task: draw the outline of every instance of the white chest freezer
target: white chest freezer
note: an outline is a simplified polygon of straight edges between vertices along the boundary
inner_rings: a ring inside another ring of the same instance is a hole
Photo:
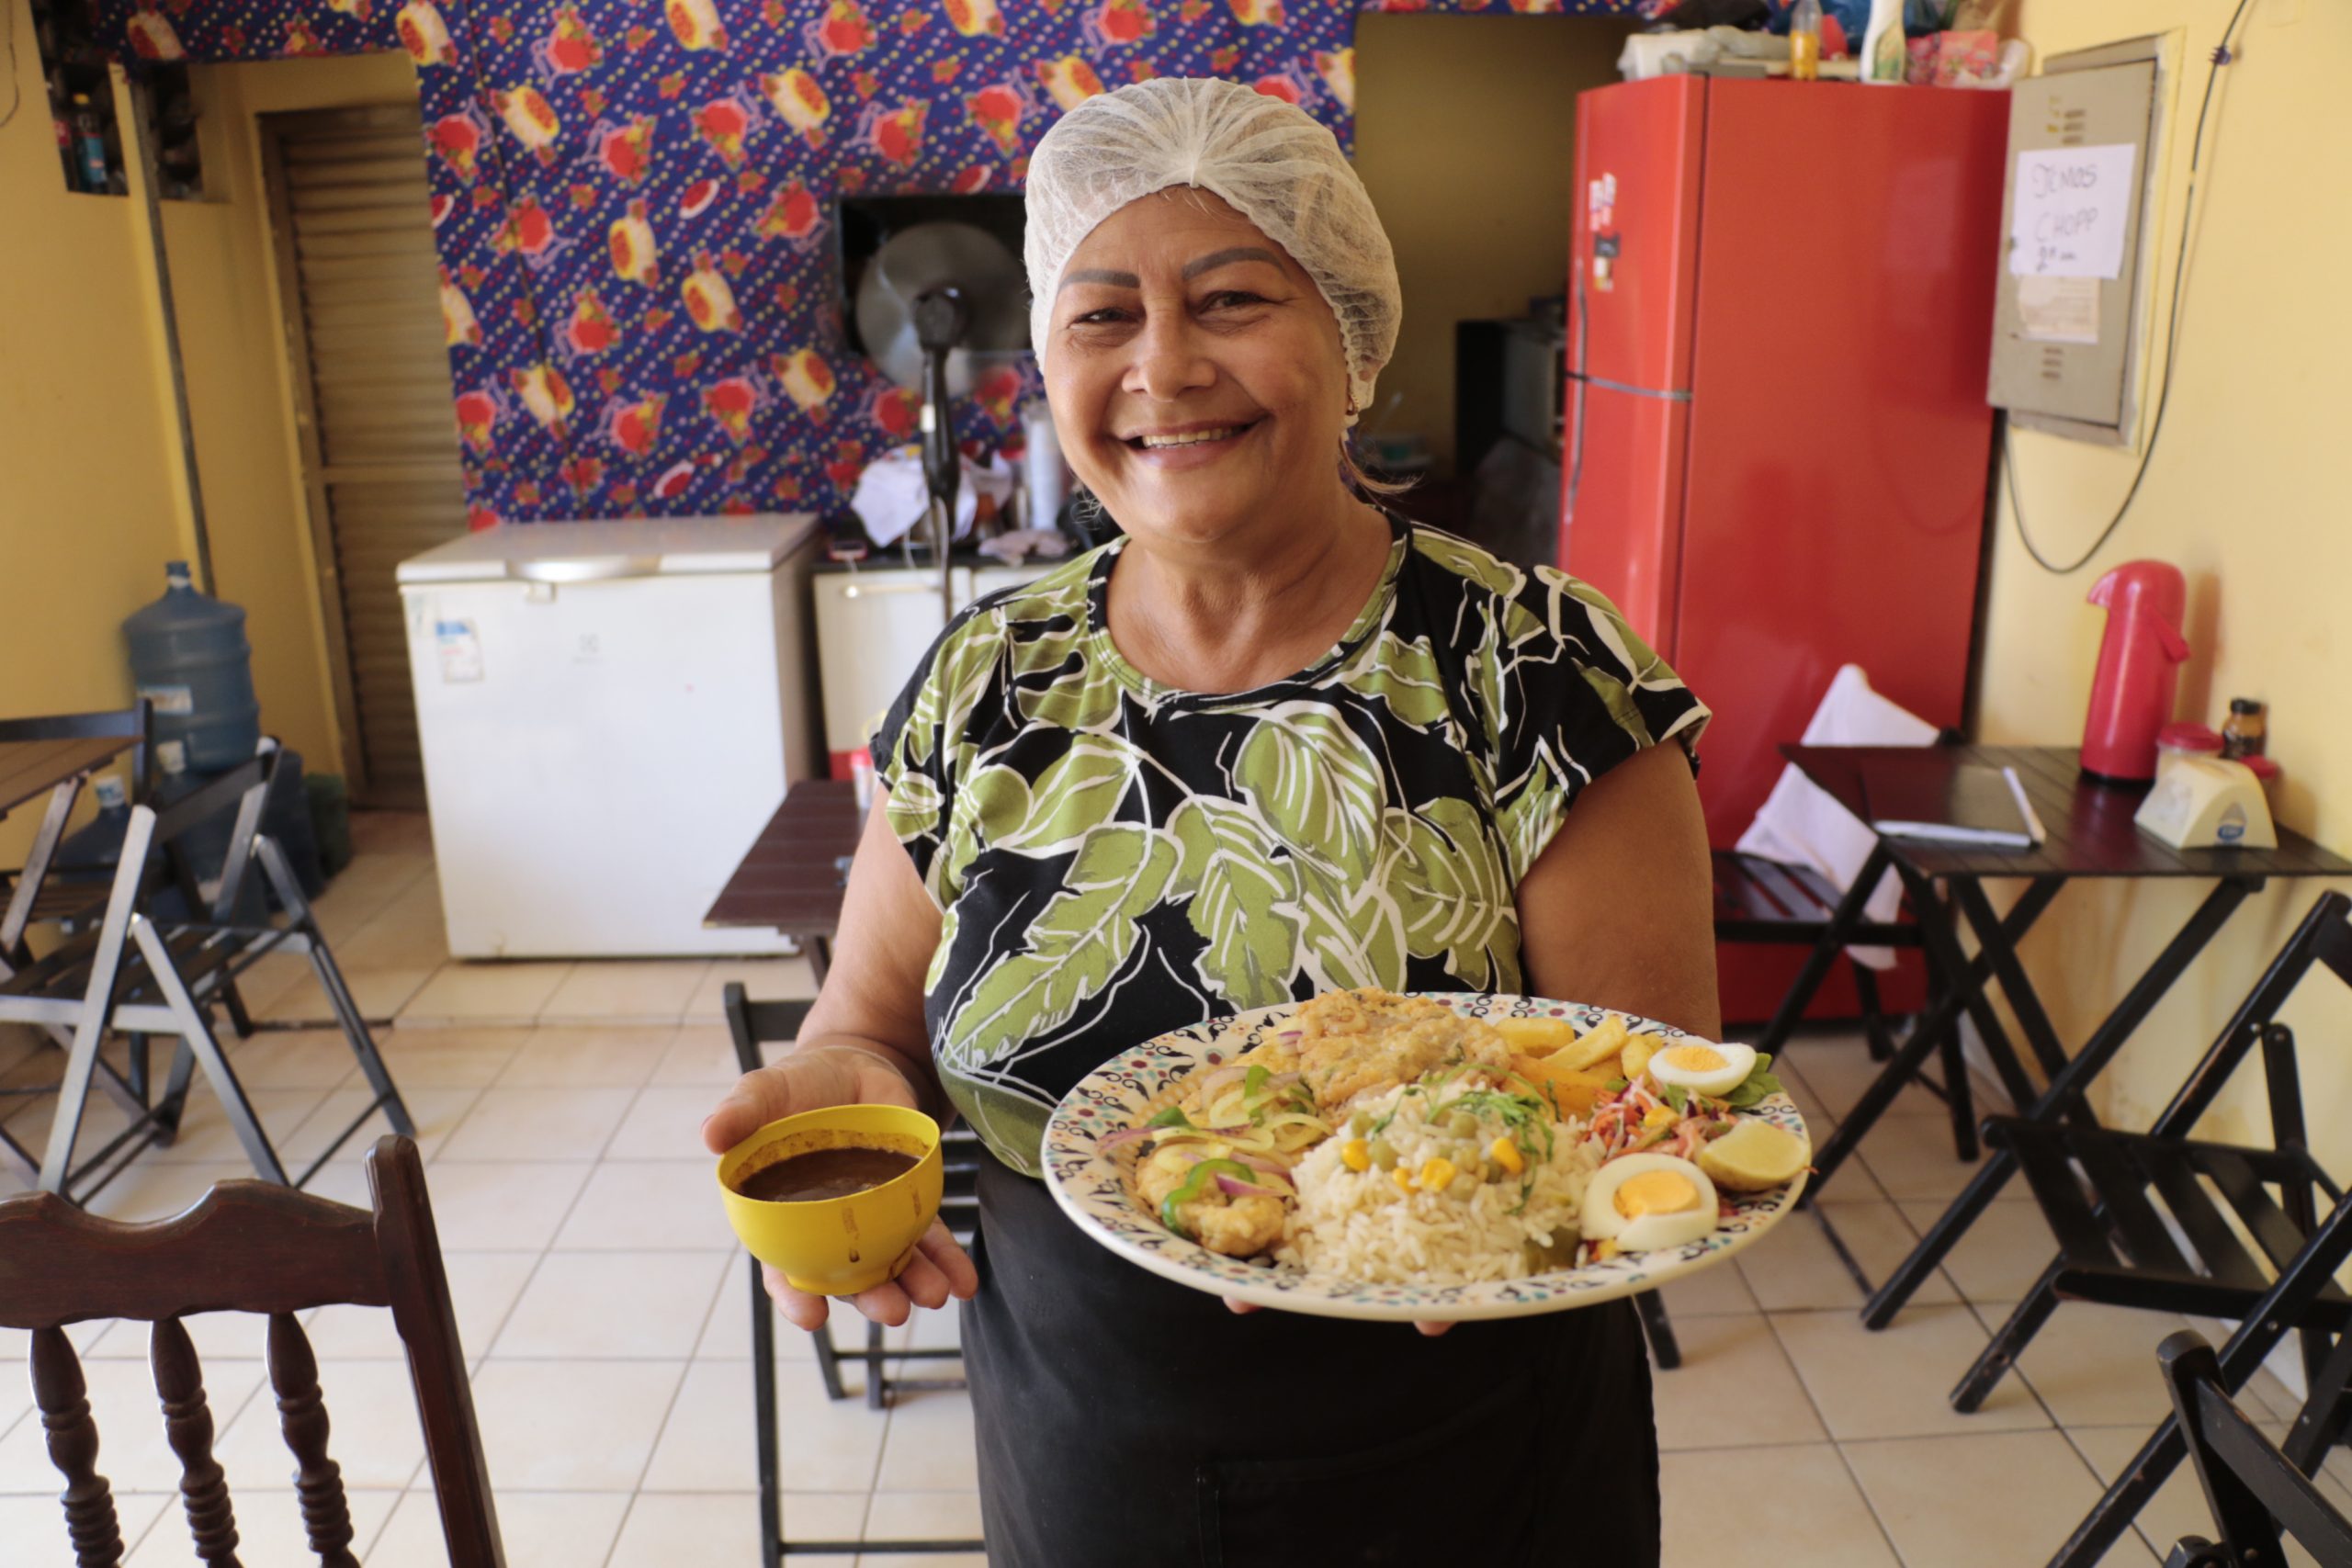
[[[820,531],[811,516],[502,525],[435,548],[398,567],[448,946],[457,957],[657,956],[780,951],[784,940],[775,931],[705,929],[701,918],[794,782],[821,771],[811,714],[805,625],[808,570]]]

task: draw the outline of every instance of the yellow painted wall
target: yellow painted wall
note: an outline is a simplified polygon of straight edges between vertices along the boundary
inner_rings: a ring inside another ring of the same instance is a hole
[[[0,0],[15,10],[16,74],[24,107],[0,135],[0,716],[123,705],[131,689],[118,627],[122,617],[163,591],[163,562],[193,551],[175,462],[160,320],[155,310],[142,212],[135,200],[68,192],[53,143],[26,0]],[[303,752],[313,771],[341,772],[271,269],[254,116],[266,112],[414,99],[413,73],[401,54],[196,68],[208,200],[164,204],[164,231],[175,291],[219,593],[246,608],[265,727]],[[30,829],[27,811],[0,825],[0,863],[12,863]]]
[[[2343,854],[2352,849],[2352,638],[2344,629],[2346,584],[2352,581],[2352,443],[2340,426],[2352,400],[2352,295],[2339,284],[2352,241],[2352,150],[2344,134],[2344,84],[2352,78],[2352,7],[2334,0],[2252,0],[2235,62],[2222,71],[2208,136],[2171,407],[2140,497],[2111,543],[2079,574],[2054,578],[2026,558],[2005,501],[1992,556],[1978,733],[1985,741],[2068,743],[2078,739],[2103,617],[2082,596],[2109,566],[2141,557],[2174,561],[2188,575],[2192,656],[2180,684],[2178,717],[2219,723],[2233,694],[2271,704],[2271,753],[2285,768],[2281,820]],[[2198,969],[2184,978],[2105,1078],[2107,1111],[2124,1125],[2146,1125],[2321,889],[2307,882],[2275,886],[2248,902]],[[2078,1043],[2192,909],[2201,886],[2111,884],[2067,890],[2027,946],[2027,959],[2064,1036]],[[2166,152],[2157,299],[2168,297],[2205,63],[2235,0],[2023,0],[2018,29],[2042,55],[2155,32],[2185,28],[2182,72]],[[2136,458],[2023,431],[2014,440],[2025,513],[2041,553],[2064,563],[2079,555],[2115,512]],[[2333,981],[2312,981],[2290,1018],[2301,1037],[2306,1103],[2318,1149],[2339,1174],[2352,1169],[2352,1009]],[[2209,1134],[2261,1141],[2268,1131],[2257,1089],[2237,1093],[2208,1123]],[[2148,362],[2162,360],[2161,323]]]
[[[26,0],[0,0],[14,10],[14,91],[23,106],[0,132],[0,716],[125,705],[131,691],[118,626],[122,616],[162,591],[164,560],[187,553],[155,387],[157,336],[145,303],[139,216],[130,200],[69,193],[58,156]],[[27,810],[0,825],[0,863],[14,863],[28,831]]]
[[[1394,244],[1405,306],[1396,355],[1380,379],[1379,401],[1401,391],[1403,399],[1376,429],[1427,434],[1443,468],[1450,468],[1453,446],[1454,322],[1522,316],[1531,297],[1559,294],[1566,285],[1576,94],[1618,78],[1614,64],[1631,24],[1582,17],[1364,13],[1358,18],[1356,164]]]

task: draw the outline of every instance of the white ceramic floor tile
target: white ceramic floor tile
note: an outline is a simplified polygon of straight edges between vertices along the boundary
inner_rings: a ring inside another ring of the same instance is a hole
[[[1843,1450],[1872,1507],[1908,1568],[1988,1568],[1988,1564],[2040,1564],[2057,1550],[2101,1494],[2100,1483],[2063,1434],[2045,1432],[1980,1432],[1956,1436],[1847,1443]],[[2145,1562],[2127,1553],[2109,1562]]]
[[[356,1058],[344,1036],[336,1029],[259,1032],[245,1040],[223,1039],[234,1072],[248,1090],[311,1089],[321,1090],[335,1089],[356,1071]]]
[[[677,1032],[674,1026],[616,1028],[542,1025],[534,1030],[497,1079],[498,1087],[575,1088],[605,1087],[635,1089],[647,1081]]]
[[[818,989],[807,957],[763,959],[722,957],[714,960],[688,1003],[686,1017],[711,1022],[723,1018],[722,992],[727,982],[741,980],[752,1000],[812,998]]]
[[[976,1491],[901,1492],[878,1489],[873,1495],[866,1517],[864,1539],[870,1542],[912,1540],[936,1540],[981,1539],[982,1522],[979,1498]]]
[[[372,1022],[394,1018],[433,974],[429,968],[356,969],[343,967],[344,980],[363,1019]],[[306,973],[258,1010],[256,1017],[270,1022],[299,1022],[313,1027],[333,1027],[334,1013],[325,993],[314,976]]]
[[[2152,1426],[2172,1411],[2170,1399],[2159,1369],[2156,1348],[2165,1337],[2189,1325],[2179,1315],[2082,1302],[2063,1302],[2026,1347],[2018,1368],[2061,1426]],[[2015,1303],[1993,1303],[1978,1306],[1978,1316],[1989,1332],[1997,1332]]]
[[[745,1490],[756,1486],[752,1386],[747,1364],[738,1361],[705,1361],[690,1367],[643,1481],[651,1491]],[[812,1365],[780,1369],[778,1386],[779,1478],[786,1491],[865,1495],[873,1485],[892,1413],[871,1411],[859,1397],[834,1402],[826,1397]],[[854,1537],[858,1526],[854,1517],[846,1527]]]
[[[1660,1288],[1659,1295],[1672,1319],[1685,1316],[1747,1314],[1762,1310],[1737,1268],[1717,1265],[1683,1277]]]
[[[2005,1380],[1979,1412],[1964,1416],[1950,1407],[1945,1395],[1988,1337],[1964,1305],[1910,1307],[1888,1329],[1869,1332],[1851,1312],[1773,1313],[1770,1320],[1832,1438],[1843,1443],[1858,1439],[2049,1427],[2050,1420],[2030,1391],[2017,1380]]]
[[[703,960],[582,963],[575,966],[540,1010],[541,1022],[591,1025],[638,1025],[681,1021],[709,971],[709,962]]]
[[[119,1491],[175,1494],[182,1469],[165,1441],[152,1375],[144,1361],[86,1359],[82,1361],[89,1402],[100,1440],[96,1467]],[[0,1494],[34,1494],[55,1497],[64,1484],[49,1460],[42,1424],[36,1416],[19,1420],[0,1441]],[[262,1367],[251,1361],[218,1361],[202,1368],[208,1402],[218,1425],[232,1420],[261,1384]]]
[[[488,1087],[533,1035],[529,1028],[485,1029],[455,1028],[422,1030],[395,1028],[377,1032],[377,1043],[393,1080],[405,1093],[413,1089],[430,1087]]]
[[[355,859],[375,857],[409,857],[422,860],[429,871],[433,848],[428,814],[424,810],[357,809],[349,814]]]
[[[486,1089],[442,1150],[440,1162],[595,1159],[629,1108],[633,1092],[626,1089],[493,1088]]]
[[[708,1158],[701,1141],[699,1127],[725,1092],[723,1089],[698,1085],[652,1085],[640,1091],[605,1151],[606,1158],[618,1160]]]
[[[346,1486],[387,1489],[396,1495],[412,1482],[425,1453],[409,1370],[402,1361],[321,1362],[318,1376],[330,1424],[328,1453],[340,1467]],[[295,1462],[285,1443],[275,1395],[265,1388],[253,1398],[234,1422],[221,1426],[215,1451],[234,1496],[248,1488],[288,1487]]]
[[[674,1037],[652,1073],[651,1082],[666,1085],[702,1085],[721,1090],[733,1084],[741,1074],[731,1039],[724,1027],[695,1023],[683,1027]]]
[[[684,1371],[684,1363],[650,1361],[534,1361],[492,1359],[475,1375],[472,1390],[494,1490],[628,1492],[638,1484]]]
[[[976,1440],[970,1400],[956,1392],[931,1392],[901,1398],[890,1413],[889,1427],[876,1485],[878,1490],[896,1492],[943,1492],[975,1491],[978,1484]]]
[[[759,1561],[761,1528],[757,1493],[669,1494],[639,1493],[633,1501],[605,1568],[670,1568],[688,1562],[753,1563]]]
[[[311,1114],[278,1145],[281,1157],[295,1175],[313,1162],[333,1140],[341,1135],[377,1097],[362,1077],[323,1098]],[[482,1091],[468,1087],[442,1087],[403,1084],[396,1077],[392,1080],[415,1128],[413,1136],[424,1159],[432,1161],[463,1122]],[[338,1145],[336,1158],[359,1157],[379,1137],[393,1131],[387,1111],[377,1109]]]
[[[1898,1201],[1945,1201],[1960,1194],[1982,1162],[1963,1163],[1955,1158],[1949,1119],[1939,1111],[1934,1114],[1888,1114],[1861,1141],[1857,1153],[1886,1194]],[[2023,1181],[2011,1180],[2000,1194],[2005,1199],[2030,1201]]]
[[[1776,1063],[1784,1058],[1797,1070],[1814,1097],[1835,1117],[1842,1118],[1851,1110],[1885,1066],[1870,1058],[1866,1040],[1857,1032],[1831,1036],[1800,1036],[1791,1041]],[[1944,1102],[1916,1082],[1899,1090],[1888,1114],[1944,1115]],[[1928,1070],[1940,1077],[1939,1062]]]
[[[1661,1457],[1660,1476],[1664,1505],[1664,1568],[1900,1568],[1897,1558],[1835,1446],[1824,1443],[1781,1449],[1671,1452]],[[1726,1518],[1725,1475],[1754,1477],[1762,1483],[1738,1486],[1735,1518]]]
[[[1867,1297],[1839,1258],[1824,1227],[1825,1219],[1874,1284],[1884,1281],[1917,1240],[1895,1206],[1883,1199],[1851,1202],[1833,1199],[1819,1205],[1817,1213],[1801,1211],[1789,1215],[1734,1261],[1747,1288],[1768,1311],[1860,1308]],[[1941,1271],[1930,1274],[1912,1299],[1916,1304],[1951,1303],[1960,1296]]]
[[[446,1162],[434,1165],[427,1171],[427,1185],[444,1251],[540,1251],[551,1241],[586,1180],[591,1166],[588,1162],[480,1163]]]
[[[477,1363],[486,1355],[541,1255],[537,1252],[444,1252],[444,1269],[449,1286],[461,1348],[469,1362]],[[402,1360],[406,1353],[387,1308],[334,1304],[319,1310],[305,1326],[315,1353],[322,1360]]]
[[[1674,1325],[1684,1362],[1678,1370],[1654,1371],[1653,1383],[1660,1446],[1665,1450],[1823,1443],[1828,1438],[1769,1320],[1760,1314],[1685,1318]]]
[[[399,1014],[403,1027],[426,1027],[437,1023],[477,1025],[528,1023],[533,1021],[574,967],[569,963],[537,963],[455,962],[443,966],[409,999]]]
[[[192,1086],[177,1134],[170,1144],[150,1147],[138,1157],[144,1162],[186,1164],[231,1163],[246,1159],[245,1151],[220,1100],[216,1097],[209,1077],[199,1070]],[[300,1174],[289,1149],[291,1134],[328,1096],[322,1089],[247,1089],[246,1097],[269,1142],[293,1173]]]
[[[353,967],[410,968],[436,968],[450,959],[436,877],[422,878],[350,936],[334,945],[338,961]]]
[[[697,1160],[608,1162],[599,1163],[554,1245],[558,1250],[708,1251],[732,1249],[738,1245],[726,1215],[710,1158]]]
[[[8,1568],[75,1568],[75,1555],[69,1540],[61,1506],[54,1496],[0,1496],[0,1542],[6,1543]],[[178,1528],[177,1498],[155,1495],[129,1495],[115,1493],[117,1524],[126,1548],[134,1547],[159,1521]],[[167,1507],[172,1511],[172,1519],[163,1518]]]
[[[682,1360],[691,1356],[730,1257],[726,1254],[582,1252],[548,1254],[542,1261],[490,1349],[493,1359],[665,1358]]]
[[[627,1492],[529,1492],[502,1484],[493,1472],[493,1497],[508,1568],[584,1568],[605,1562],[631,1499]],[[449,1560],[433,1493],[421,1487],[404,1495],[374,1547],[365,1557],[366,1568],[447,1568]]]
[[[401,896],[433,875],[433,861],[418,854],[359,853],[334,877],[325,891],[311,901],[314,913],[332,936],[357,929],[385,912]]]
[[[2038,1205],[2029,1202],[1997,1201],[1987,1205],[1947,1255],[1941,1267],[1965,1298],[1973,1302],[2014,1302],[2025,1296],[2057,1253],[2056,1244]],[[1945,1211],[1940,1202],[1914,1201],[1900,1205],[1906,1221],[1923,1235]]]

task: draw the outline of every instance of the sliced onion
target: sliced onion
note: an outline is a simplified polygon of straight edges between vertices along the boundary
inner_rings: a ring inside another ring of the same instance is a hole
[[[1247,1154],[1236,1153],[1237,1161],[1256,1169],[1290,1179],[1290,1167],[1277,1161]]]
[[[1295,1041],[1300,1039],[1303,1035],[1303,1030],[1294,1028],[1278,1032],[1275,1038],[1284,1041]]]
[[[1259,1196],[1280,1199],[1288,1195],[1273,1189],[1247,1182],[1220,1172],[1215,1177],[1219,1189],[1227,1194],[1236,1196]]]
[[[1293,1070],[1272,1075],[1266,1081],[1262,1089],[1269,1089],[1281,1088],[1300,1081],[1304,1076],[1301,1071]]]
[[[1246,1076],[1246,1065],[1235,1063],[1213,1070],[1202,1079],[1202,1090],[1204,1098],[1213,1096],[1227,1084],[1238,1081]]]
[[[1170,1129],[1148,1126],[1128,1128],[1106,1135],[1100,1140],[1097,1146],[1102,1150],[1109,1150]]]

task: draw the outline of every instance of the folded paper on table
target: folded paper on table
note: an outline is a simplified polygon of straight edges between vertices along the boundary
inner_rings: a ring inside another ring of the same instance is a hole
[[[1792,765],[1786,768],[1736,847],[1737,851],[1781,863],[1811,867],[1841,891],[1851,886],[1878,840],[1874,831]],[[1808,746],[1926,746],[1937,742],[1937,728],[1873,691],[1861,667],[1849,664],[1838,669],[1801,739]],[[1866,903],[1866,917],[1875,922],[1891,922],[1899,911],[1901,885],[1891,872],[1884,874]],[[1873,969],[1893,968],[1894,951],[1881,947],[1852,947],[1849,955]]]

